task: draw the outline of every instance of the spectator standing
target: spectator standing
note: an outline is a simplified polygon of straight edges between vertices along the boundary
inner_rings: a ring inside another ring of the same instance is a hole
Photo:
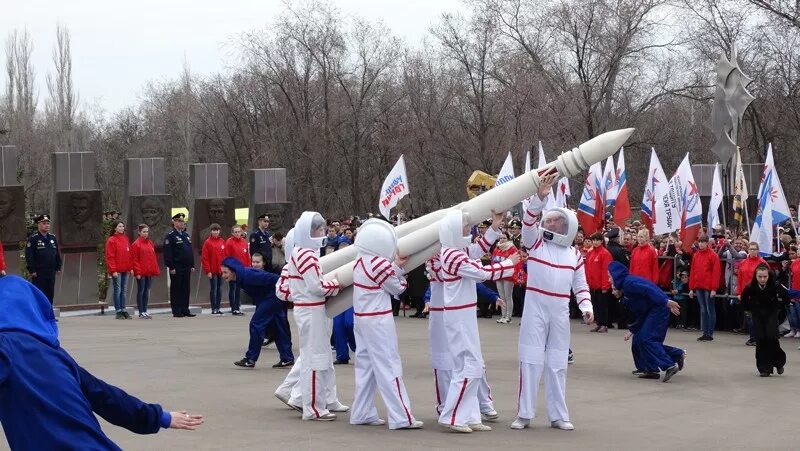
[[[740,299],[745,286],[751,282],[755,274],[756,268],[762,264],[768,266],[767,262],[759,255],[759,246],[757,242],[750,242],[748,246],[748,255],[739,265],[737,276],[737,295]],[[751,313],[745,309],[744,320],[745,326],[750,333],[750,337],[746,343],[749,346],[756,346],[756,340],[753,331],[752,317]]]
[[[250,244],[249,251],[251,256],[256,253],[259,253],[263,256],[265,264],[265,269],[269,271],[273,268],[272,242],[269,230],[270,220],[267,214],[262,214],[258,216],[257,221],[258,227],[250,235]],[[278,274],[283,265],[279,265],[277,270]],[[249,265],[245,263],[244,267],[248,267]]]
[[[691,297],[697,296],[698,304],[700,308],[702,334],[697,341],[713,341],[713,334],[716,322],[715,298],[720,276],[720,264],[719,257],[708,245],[708,236],[702,236],[697,240],[698,248],[692,256],[689,285]]]
[[[224,316],[221,310],[222,286],[222,262],[227,255],[226,248],[226,242],[221,236],[221,228],[219,224],[214,223],[209,226],[210,231],[210,235],[203,244],[201,255],[201,265],[204,273],[209,280],[210,290],[209,297],[213,316]]]
[[[233,235],[226,241],[225,246],[226,256],[236,258],[242,265],[245,269],[250,266],[250,256],[247,242],[244,238],[244,234],[240,226],[234,225],[231,230]],[[229,302],[232,315],[237,316],[242,316],[245,314],[240,311],[240,299],[241,293],[236,278],[232,278],[229,282]]]
[[[62,262],[56,237],[49,233],[51,223],[48,215],[39,215],[34,218],[38,231],[27,238],[25,254],[27,269],[32,283],[44,293],[52,305],[54,301],[55,277],[61,270]]]
[[[605,248],[603,235],[597,231],[589,237],[593,246],[589,251],[585,259],[585,270],[587,283],[590,290],[591,300],[597,324],[591,332],[607,333],[610,325],[609,310],[609,306],[611,294],[611,285],[608,270],[609,265],[613,260],[611,253]]]
[[[123,222],[119,221],[113,221],[111,235],[107,240],[105,247],[106,270],[112,280],[113,292],[113,297],[116,314],[116,319],[132,319],[126,310],[126,287],[129,274],[133,266],[130,251],[130,243],[129,239],[125,233],[125,226]]]
[[[164,250],[164,262],[169,271],[170,279],[170,303],[173,315],[177,318],[197,316],[189,310],[190,285],[191,275],[194,270],[194,255],[189,235],[185,230],[185,214],[177,213],[172,218],[173,230],[166,235]]]
[[[160,271],[157,260],[154,243],[149,238],[149,227],[145,224],[138,225],[138,237],[131,246],[131,255],[133,274],[137,281],[137,307],[139,311],[139,318],[148,319],[152,319],[147,310],[149,299],[149,294],[152,283],[152,278],[160,275]]]
[[[787,290],[776,282],[773,272],[764,264],[759,264],[751,282],[743,289],[742,300],[745,310],[751,312],[753,326],[756,343],[756,365],[761,377],[769,377],[775,369],[779,375],[783,374],[786,361],[786,354],[780,347],[778,327],[781,321],[781,314],[785,308],[785,303],[789,301]]]
[[[510,324],[513,311],[513,290],[516,272],[509,277],[496,281],[498,296],[506,302],[501,308],[501,318],[496,321],[500,324]],[[507,231],[503,232],[496,243],[492,252],[492,263],[499,263],[519,253]]]

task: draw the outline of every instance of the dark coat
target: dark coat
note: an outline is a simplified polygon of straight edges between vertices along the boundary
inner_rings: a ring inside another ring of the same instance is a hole
[[[742,303],[745,310],[751,312],[754,329],[753,333],[756,340],[775,339],[780,338],[779,327],[786,315],[786,306],[789,301],[789,295],[786,289],[777,283],[771,270],[767,284],[763,288],[758,285],[755,273],[750,284],[745,287],[741,296]]]

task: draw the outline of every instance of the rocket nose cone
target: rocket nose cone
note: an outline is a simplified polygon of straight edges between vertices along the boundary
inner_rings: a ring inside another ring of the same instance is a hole
[[[628,128],[607,132],[595,137],[579,146],[582,156],[586,162],[590,165],[603,160],[612,155],[627,141],[635,129],[633,128]]]

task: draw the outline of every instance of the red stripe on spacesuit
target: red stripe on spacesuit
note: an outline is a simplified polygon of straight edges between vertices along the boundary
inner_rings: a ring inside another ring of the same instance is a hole
[[[478,241],[477,243],[483,252],[485,253],[488,251],[489,245],[488,240],[484,237],[486,236],[482,236]]]
[[[320,306],[325,304],[325,301],[319,301],[321,302],[301,303],[295,302],[294,305],[296,307],[300,306],[301,307],[311,307]]]
[[[370,312],[362,313],[354,312],[355,317],[356,316],[362,317],[369,316],[379,316],[389,314],[393,312],[391,309],[387,310],[378,312]]]
[[[591,292],[587,289],[582,289],[584,290],[581,290],[575,293],[576,297],[578,294],[585,293],[589,293]]]
[[[373,282],[377,284],[378,284],[375,278],[373,277],[372,276],[361,258],[359,258],[356,263],[356,267],[360,264],[363,269],[363,271],[367,278],[368,278]]]
[[[412,425],[412,419],[409,411],[405,404],[401,393],[399,381],[399,378],[396,378],[396,383],[398,395],[406,413],[409,425]]]
[[[528,260],[531,261],[538,263],[543,264],[547,266],[559,269],[568,269],[573,270],[573,271],[577,269],[576,267],[567,265],[560,265],[548,262],[544,260],[534,257],[529,257]]]
[[[391,268],[391,264],[388,260],[384,260],[373,266],[373,273],[376,277],[388,269]]]
[[[429,307],[429,312],[436,312],[443,311],[446,309],[443,307]]]
[[[304,258],[302,256],[298,256],[298,260],[300,261],[295,263],[295,266],[299,268],[304,266],[305,265],[310,261],[315,260],[316,256],[312,254],[313,255],[309,255]]]
[[[457,410],[463,397],[468,382],[468,378],[465,378],[457,401],[454,408],[451,418],[451,420],[450,425],[454,425],[457,412]]]
[[[437,414],[441,414],[439,407],[441,405],[441,401],[439,388],[438,383],[438,374],[437,369],[434,369],[435,384],[436,398],[437,403],[436,408]],[[431,308],[430,311],[433,311],[433,308]]]
[[[320,416],[318,410],[317,410],[315,405],[316,399],[315,400],[316,394],[316,371],[312,371],[312,398],[311,407],[316,417],[319,418]]]
[[[532,291],[547,295],[547,296],[563,298],[570,299],[570,295],[568,294],[555,293],[528,286],[530,287],[526,287],[526,290]]]
[[[288,279],[299,280],[305,280],[302,277],[293,275],[289,275],[291,276],[287,276]]]
[[[533,249],[534,250],[539,248],[543,242],[542,238],[540,236],[534,243],[531,249]]]
[[[465,304],[451,307],[447,306],[443,307],[443,309],[447,311],[464,309],[477,306],[477,302],[475,303],[469,304]]]
[[[354,282],[353,285],[354,286],[364,289],[371,290],[378,290],[382,288],[379,286],[372,286],[364,285],[357,283]]]

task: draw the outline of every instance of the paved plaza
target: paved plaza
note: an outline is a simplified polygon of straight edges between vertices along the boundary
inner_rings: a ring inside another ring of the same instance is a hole
[[[800,340],[781,340],[788,357],[785,376],[757,378],[752,347],[744,347],[744,336],[720,333],[712,343],[696,342],[697,333],[670,331],[668,343],[688,350],[687,368],[668,383],[637,379],[629,373],[633,369],[628,344],[622,341],[622,332],[615,329],[604,335],[590,333],[586,326],[574,321],[572,344],[578,361],[568,369],[568,403],[576,431],[566,432],[548,428],[542,395],[533,429],[518,431],[508,429],[516,410],[518,371],[516,356],[518,325],[497,325],[494,320],[479,319],[484,354],[500,420],[493,431],[463,435],[444,432],[437,426],[433,406],[434,389],[428,363],[427,320],[398,317],[397,322],[406,383],[415,416],[427,425],[420,431],[390,431],[384,427],[350,426],[347,413],[334,422],[300,422],[299,415],[273,398],[273,393],[288,371],[270,368],[277,360],[277,350],[265,350],[255,369],[241,369],[232,364],[244,354],[249,316],[215,318],[205,314],[193,319],[177,319],[161,314],[150,320],[115,321],[112,315],[62,318],[59,324],[62,344],[77,361],[97,376],[149,402],[157,402],[171,410],[185,409],[206,415],[206,423],[196,432],[166,430],[151,436],[139,436],[100,420],[106,433],[125,450],[203,449],[303,450],[518,449],[793,449],[798,439],[796,410],[800,403]],[[353,366],[336,366],[339,397],[344,404],[351,404],[354,388]],[[0,447],[8,447],[3,438]]]

